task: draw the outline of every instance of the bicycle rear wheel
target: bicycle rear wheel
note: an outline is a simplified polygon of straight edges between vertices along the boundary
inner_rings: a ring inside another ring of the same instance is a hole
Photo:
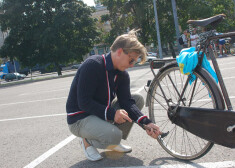
[[[149,116],[151,120],[159,126],[162,132],[170,132],[167,136],[163,138],[158,137],[158,143],[162,146],[164,150],[174,157],[184,160],[193,160],[201,157],[207,153],[212,147],[213,143],[196,136],[182,128],[171,122],[169,118],[167,113],[168,107],[163,95],[158,85],[157,80],[158,80],[170,105],[176,105],[179,99],[179,96],[181,93],[188,77],[187,75],[183,75],[180,71],[178,66],[176,62],[170,64],[160,71],[159,72],[149,87],[151,96],[149,98]],[[204,69],[204,73],[197,71],[194,73],[197,78],[192,84],[188,84],[187,88],[180,105],[184,106],[220,109],[224,107],[221,98],[221,94],[218,89],[218,88],[213,80],[210,76],[205,76],[205,71]]]

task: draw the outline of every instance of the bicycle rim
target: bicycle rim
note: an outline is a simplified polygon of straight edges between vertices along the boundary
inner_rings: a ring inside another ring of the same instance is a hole
[[[156,80],[154,80],[152,86],[153,88],[150,94],[152,95],[149,106],[149,115],[151,120],[157,124],[162,132],[170,132],[167,136],[163,138],[158,137],[158,142],[163,148],[166,152],[175,157],[184,160],[193,160],[201,157],[205,155],[212,147],[213,143],[196,136],[176,125],[172,123],[168,117],[167,111],[168,107],[167,104],[159,87],[157,84]],[[215,108],[217,107],[214,95],[215,91],[210,88],[208,83],[198,72],[193,73],[197,76],[197,80],[187,86],[186,91],[183,97],[184,99],[184,104],[182,103],[179,105],[184,106],[196,107],[209,108]],[[170,105],[176,105],[183,88],[188,76],[181,74],[179,68],[176,63],[175,66],[167,68],[162,72],[157,75],[157,79],[158,79],[164,91],[168,101]],[[178,89],[178,94],[174,86]],[[192,98],[192,101],[189,100]]]

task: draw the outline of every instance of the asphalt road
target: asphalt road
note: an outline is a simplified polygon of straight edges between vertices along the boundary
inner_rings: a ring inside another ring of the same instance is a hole
[[[121,154],[105,150],[99,150],[105,158],[97,162],[91,162],[86,159],[79,144],[78,138],[76,138],[69,132],[66,121],[65,106],[69,90],[73,77],[68,77],[18,85],[8,87],[0,88],[0,153],[1,157],[0,162],[0,167],[5,168],[33,167],[46,168],[64,168],[69,167],[73,168],[94,167],[165,167],[181,167],[186,165],[194,167],[235,167],[235,149],[231,149],[217,145],[214,146],[210,152],[200,159],[189,162],[183,162],[172,157],[163,150],[156,140],[149,137],[142,128],[135,124],[127,140],[121,143],[132,146],[133,152],[126,154]],[[224,58],[217,59],[233,104],[235,104],[235,91],[234,87],[235,77],[235,57],[232,56]],[[129,72],[131,79],[131,91],[140,93],[146,98],[146,93],[143,88],[147,81],[153,78],[150,68],[146,66],[132,68]],[[148,110],[145,106],[142,112],[148,115]]]

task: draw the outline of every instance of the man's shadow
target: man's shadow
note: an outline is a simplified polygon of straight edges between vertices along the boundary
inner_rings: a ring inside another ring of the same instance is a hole
[[[105,158],[101,160],[94,162],[87,160],[87,159],[77,163],[76,164],[71,166],[70,168],[94,168],[113,167],[135,167],[143,166],[143,161],[137,158],[129,156],[128,154],[115,152],[113,151],[106,151],[101,153],[101,155]],[[163,158],[159,158],[152,160],[149,164],[149,166],[156,166],[156,168],[164,165],[166,166],[169,165],[178,167],[176,166],[178,165],[185,165],[189,164],[194,167],[197,168],[204,168],[204,166],[202,166],[196,163],[189,161],[180,160],[172,157],[161,157]]]
[[[77,163],[76,164],[71,166],[70,168],[91,168],[116,167],[139,166],[143,166],[143,161],[137,158],[129,156],[128,153],[122,153],[111,151],[105,151],[100,154],[104,157],[102,160],[94,162],[87,160],[87,159]]]

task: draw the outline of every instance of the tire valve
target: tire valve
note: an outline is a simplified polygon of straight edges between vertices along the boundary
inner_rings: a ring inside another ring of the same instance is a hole
[[[227,127],[227,131],[229,132],[233,132],[233,130],[235,127],[235,125]]]

